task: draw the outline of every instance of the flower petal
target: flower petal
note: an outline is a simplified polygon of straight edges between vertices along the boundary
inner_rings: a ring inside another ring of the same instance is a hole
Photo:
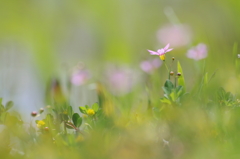
[[[159,49],[158,51],[157,49],[158,55],[164,54],[165,50],[163,49]]]
[[[172,51],[174,49],[169,49],[164,52],[167,52]]]
[[[167,44],[164,48],[164,50],[167,50],[169,48],[170,44]]]
[[[150,50],[146,50],[152,55],[158,55],[158,52],[157,52]]]

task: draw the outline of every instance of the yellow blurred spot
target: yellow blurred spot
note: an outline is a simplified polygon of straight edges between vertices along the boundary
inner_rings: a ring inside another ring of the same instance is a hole
[[[165,61],[165,55],[161,55],[159,56],[162,61]]]
[[[95,113],[96,112],[92,109],[88,109],[87,112],[87,113],[89,116],[93,116]]]
[[[76,137],[76,142],[80,142],[84,140],[84,137],[82,135],[78,135],[77,139]]]
[[[82,118],[83,116],[83,118],[87,118],[87,115],[83,114]]]
[[[45,122],[41,120],[39,120],[37,124],[38,129],[39,128],[42,128],[45,124]]]

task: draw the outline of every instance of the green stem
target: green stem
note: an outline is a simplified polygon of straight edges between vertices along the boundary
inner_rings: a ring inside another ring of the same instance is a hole
[[[177,77],[175,77],[175,87],[176,89],[176,85]]]
[[[166,64],[164,60],[164,62],[165,66],[168,72],[168,78],[170,81],[170,72],[167,65]]]
[[[172,67],[174,60],[172,60],[172,62],[170,66],[170,71],[172,71]]]
[[[64,133],[67,134],[66,121],[64,121]]]

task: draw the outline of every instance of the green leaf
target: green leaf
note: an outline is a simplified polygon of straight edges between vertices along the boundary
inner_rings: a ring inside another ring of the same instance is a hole
[[[219,99],[224,99],[226,93],[225,90],[221,87],[220,87],[217,92],[218,98]]]
[[[165,94],[169,95],[174,87],[173,83],[168,79],[167,79],[163,87],[162,88]]]
[[[98,103],[94,103],[92,106],[92,108],[96,113],[99,109],[99,107]]]
[[[73,113],[73,111],[72,106],[69,106],[68,109],[68,115],[71,117]]]
[[[81,113],[86,114],[88,113],[86,111],[88,110],[84,107],[80,106],[79,109]]]
[[[45,116],[47,117],[45,118],[47,123],[52,123],[54,119],[53,115],[49,113]]]
[[[35,120],[35,123],[38,124],[39,120]]]
[[[186,88],[185,87],[185,83],[183,71],[181,65],[179,61],[178,62],[178,72],[181,73],[181,76],[178,77],[178,85],[183,86],[183,92],[185,92]]]
[[[175,91],[173,91],[170,95],[171,100],[175,102],[177,99],[177,95]]]
[[[87,109],[91,108],[87,105],[85,105],[85,108]]]
[[[183,95],[183,86],[177,86],[176,90],[178,98],[179,97],[182,95]]]
[[[6,116],[10,114],[7,112],[3,112],[0,116],[0,121],[3,123],[5,123]]]
[[[165,98],[160,98],[160,101],[163,103],[167,104],[171,104],[171,101],[168,99],[164,97]]]
[[[167,79],[164,85],[164,87],[168,88],[169,89],[173,89],[174,87],[173,83],[168,79]]]
[[[76,127],[80,127],[82,123],[82,119],[78,113],[74,113],[72,117],[72,120],[74,124]]]
[[[3,105],[1,103],[0,105],[0,113],[5,112],[5,109]]]
[[[12,108],[14,104],[12,101],[8,101],[5,107],[6,109],[6,111]]]
[[[169,95],[171,92],[171,90],[170,90],[166,87],[163,86],[162,88],[164,92],[164,94]]]
[[[62,121],[68,121],[69,119],[68,115],[66,114],[61,113],[59,116]]]

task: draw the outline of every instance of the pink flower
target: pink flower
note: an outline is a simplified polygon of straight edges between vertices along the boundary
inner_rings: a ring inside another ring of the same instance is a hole
[[[148,60],[141,62],[140,66],[143,71],[150,74],[151,73],[156,69],[160,67],[162,63],[159,59],[154,59],[152,60]]]
[[[151,55],[158,55],[159,56],[161,60],[165,61],[165,54],[170,51],[174,49],[168,49],[170,45],[171,44],[167,44],[164,48],[157,50],[157,52],[150,50],[147,51],[150,52]]]
[[[167,24],[158,30],[157,34],[157,38],[161,44],[167,45],[165,44],[170,43],[173,47],[177,47],[184,46],[190,43],[192,38],[191,32],[189,28],[189,26],[185,25],[177,25]]]
[[[192,47],[189,51],[188,49],[187,56],[187,57],[195,60],[200,60],[206,58],[207,56],[208,51],[207,50],[207,46],[204,44],[201,43],[199,44],[195,47]]]
[[[82,68],[80,69],[75,70],[72,74],[71,81],[71,83],[78,86],[81,85],[85,84],[87,80],[89,80],[91,76],[88,70]]]
[[[105,84],[107,84],[111,92],[115,95],[123,95],[128,93],[131,92],[133,87],[136,83],[137,76],[135,72],[129,68],[123,67],[118,68],[114,66],[109,66],[109,67],[106,72],[107,80],[106,79],[107,83]]]

